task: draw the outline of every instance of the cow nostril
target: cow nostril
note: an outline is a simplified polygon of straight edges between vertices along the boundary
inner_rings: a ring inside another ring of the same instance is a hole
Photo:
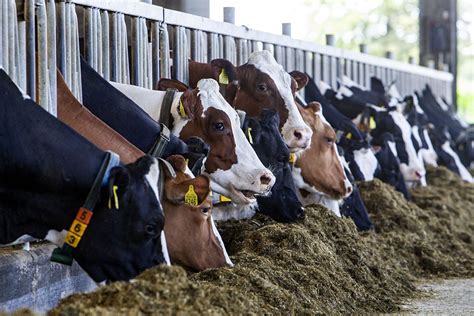
[[[352,186],[348,186],[346,192],[347,190],[347,194],[351,194],[352,192]]]
[[[420,172],[419,171],[415,171],[415,173],[416,177],[421,178],[422,176]]]
[[[261,185],[262,184],[266,185],[270,184],[271,180],[271,178],[270,177],[266,175],[262,175],[260,178]]]
[[[302,133],[298,131],[294,131],[294,135],[297,140],[301,140],[302,138]]]

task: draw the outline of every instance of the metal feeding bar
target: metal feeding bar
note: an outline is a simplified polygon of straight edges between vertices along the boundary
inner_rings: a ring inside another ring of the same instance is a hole
[[[263,32],[236,25],[236,9],[232,7],[224,8],[224,23],[191,14],[166,9],[149,3],[118,0],[0,0],[0,62],[18,84],[51,113],[55,114],[55,65],[59,68],[76,97],[81,99],[80,57],[84,57],[104,77],[114,81],[133,84],[152,89],[159,79],[172,77],[187,83],[189,77],[188,60],[208,62],[216,58],[225,58],[238,65],[245,63],[252,52],[265,49],[273,53],[276,59],[287,71],[298,70],[306,72],[318,82],[322,80],[336,88],[338,79],[344,74],[361,85],[369,86],[371,76],[379,76],[386,85],[396,79],[401,94],[407,94],[421,89],[429,83],[437,95],[452,103],[453,77],[450,73],[393,60],[393,54],[389,53],[386,58],[368,55],[370,44],[360,44],[360,53],[337,48],[337,35],[326,35],[327,46],[291,38],[291,23],[282,23],[282,35]],[[16,8],[22,8],[19,14],[17,19]]]

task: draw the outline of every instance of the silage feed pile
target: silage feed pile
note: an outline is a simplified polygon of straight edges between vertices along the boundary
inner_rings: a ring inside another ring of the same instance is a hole
[[[413,189],[413,203],[408,203],[390,187],[377,180],[359,184],[362,194],[376,227],[376,232],[358,233],[350,219],[338,219],[322,206],[308,207],[304,221],[294,224],[279,224],[260,216],[252,219],[221,224],[220,229],[236,267],[203,271],[192,275],[177,267],[154,267],[130,282],[118,282],[102,287],[93,293],[73,295],[63,300],[49,315],[60,315],[178,314],[307,313],[332,313],[394,312],[403,300],[416,294],[414,283],[417,277],[474,276],[473,222],[474,202],[474,186],[464,183],[444,168],[428,169],[429,182],[434,186]]]

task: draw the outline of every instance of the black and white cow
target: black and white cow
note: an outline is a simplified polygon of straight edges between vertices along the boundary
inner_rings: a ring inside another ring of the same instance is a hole
[[[106,153],[100,150],[70,128],[49,114],[22,93],[2,69],[0,73],[0,243],[6,245],[26,235],[41,239],[47,239],[59,245],[63,244],[67,233],[95,180]],[[118,159],[115,167],[111,169],[100,192],[99,199],[89,223],[72,255],[82,268],[96,281],[130,279],[149,267],[164,262],[160,239],[160,234],[163,228],[163,214],[158,197],[157,183],[159,172],[157,160],[145,155],[133,164],[121,165]],[[109,209],[107,201],[117,198],[113,209]]]
[[[394,136],[398,157],[400,161],[400,169],[408,186],[420,181],[423,186],[426,184],[425,176],[426,172],[423,161],[420,158],[415,150],[412,140],[412,134],[411,127],[404,116],[396,106],[389,106],[385,96],[373,91],[369,93],[358,86],[349,79],[344,77],[340,88],[337,93],[329,91],[324,94],[336,108],[345,115],[352,119],[355,124],[359,126],[365,126],[375,138],[376,137],[386,132],[390,133]],[[383,107],[377,106],[376,104],[382,105]]]
[[[318,101],[321,104],[324,116],[339,136],[338,145],[342,147],[344,151],[344,156],[347,161],[353,177],[358,181],[369,181],[373,179],[374,173],[377,168],[377,161],[364,135],[355,125],[352,121],[336,109],[323,95],[311,77],[305,89],[305,98],[306,102]],[[322,81],[321,84],[326,91],[331,88]]]

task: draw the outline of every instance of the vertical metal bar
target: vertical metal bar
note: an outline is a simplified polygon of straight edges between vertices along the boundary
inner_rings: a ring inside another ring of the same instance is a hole
[[[140,47],[139,43],[140,39],[139,30],[140,26],[138,17],[132,18],[131,28],[132,62],[132,69],[133,79],[132,84],[136,85],[141,86],[140,75],[141,75],[141,71],[139,63],[140,56]]]
[[[235,41],[233,37],[229,36],[224,36],[224,58],[229,60],[231,63],[236,64],[237,62],[237,53]]]
[[[118,23],[117,18],[117,13],[113,11],[112,15],[111,24],[111,30],[112,34],[111,39],[111,80],[114,81],[118,81],[119,76],[118,73],[118,58],[119,52],[118,48],[119,44]]]
[[[16,4],[14,0],[10,0],[8,3],[8,68],[6,68],[9,74],[13,81],[18,82],[18,79],[16,75],[16,69],[15,56],[16,54],[15,39],[16,15]]]
[[[66,53],[66,20],[65,22],[66,15],[66,8],[64,2],[58,2],[57,7],[58,15],[58,22],[57,20],[58,28],[57,51],[57,65],[64,78],[66,70],[66,61],[65,57]]]
[[[129,65],[130,59],[129,61],[128,44],[127,29],[125,20],[125,16],[123,13],[121,16],[121,23],[123,31],[123,44],[124,42],[123,48],[124,64],[125,68],[124,71],[125,79],[124,83],[130,84],[130,78],[131,80],[130,71],[130,63]]]
[[[3,41],[4,41],[3,29],[4,30],[3,24],[4,0],[0,0],[0,67],[3,67],[3,59],[5,55],[3,49],[4,45]]]
[[[87,61],[90,66],[94,67],[93,45],[93,40],[92,36],[93,32],[93,19],[92,8],[85,8],[84,18],[85,34],[85,54]]]
[[[160,33],[159,41],[160,64],[160,78],[171,78],[170,63],[170,52],[169,37],[167,25],[163,22],[164,23],[160,23],[160,29],[159,27]]]
[[[9,41],[9,9],[10,5],[9,0],[3,0],[3,9],[1,13],[2,15],[2,39],[3,45],[2,43],[4,53],[3,56],[3,62],[2,64],[4,68],[8,73],[9,69],[9,56],[10,52],[9,47],[10,42]],[[34,3],[33,5],[33,10],[34,8]]]
[[[35,22],[35,13],[34,0],[26,0],[25,3],[26,34],[26,45],[27,81],[27,92],[33,100],[36,100],[36,59]],[[5,52],[5,45],[3,48]],[[5,62],[5,55],[4,58],[4,64]],[[2,21],[5,22],[5,19]],[[4,12],[1,13],[4,14]]]
[[[106,80],[110,80],[110,40],[109,33],[110,35],[109,15],[107,11],[102,11],[101,15],[102,27],[102,69],[103,75]]]
[[[50,111],[49,96],[49,83],[47,62],[48,58],[47,49],[47,20],[45,4],[44,0],[37,0],[37,9],[36,7],[37,14],[38,36],[37,34],[38,48],[37,54],[38,56],[38,103],[49,112]]]
[[[74,66],[75,71],[74,72],[74,80],[76,83],[75,97],[82,103],[82,80],[80,62],[80,56],[79,33],[79,28],[78,19],[76,14],[75,5],[71,3],[70,10],[72,11],[73,33],[72,33],[74,37],[73,42],[75,47],[75,51],[74,55],[75,59]]]
[[[104,76],[103,67],[103,57],[102,55],[103,51],[102,47],[103,39],[102,40],[103,34],[101,17],[101,13],[99,9],[95,9],[94,13],[95,17],[96,25],[95,42],[96,48],[95,46],[96,52],[96,60],[98,72],[103,76]]]
[[[51,102],[50,107],[52,115],[57,116],[57,89],[56,82],[57,84],[56,71],[56,15],[55,0],[48,0],[47,6],[48,22],[48,31],[47,35],[48,47],[48,60],[49,74],[50,96]]]
[[[19,76],[20,80],[19,84],[23,91],[27,91],[27,87],[26,56],[26,23],[27,22],[23,21],[18,22],[19,45]],[[1,47],[0,50],[1,52]]]
[[[65,19],[66,25],[66,66],[67,72],[66,70],[65,77],[66,81],[70,87],[74,92],[73,79],[73,58],[72,60],[73,54],[73,50],[71,49],[73,45],[73,38],[72,29],[69,27],[72,23],[73,15],[75,15],[75,12],[72,12],[72,4],[67,3],[66,6],[66,15]]]
[[[314,69],[313,74],[314,77],[313,78],[318,86],[319,86],[320,82],[322,79],[322,68],[321,70],[322,60],[321,55],[317,53],[314,53],[313,56],[313,65]]]
[[[277,54],[275,53],[276,49],[274,45],[269,43],[263,43],[263,50],[268,50],[270,52],[274,55]]]
[[[214,33],[209,33],[209,37],[208,35],[209,41],[209,59],[208,61],[219,58],[219,38],[218,34]]]
[[[152,72],[152,88],[154,88],[158,82],[160,78],[160,46],[159,48],[160,41],[160,37],[159,22],[154,21],[151,25],[151,40],[152,46],[150,71]]]

